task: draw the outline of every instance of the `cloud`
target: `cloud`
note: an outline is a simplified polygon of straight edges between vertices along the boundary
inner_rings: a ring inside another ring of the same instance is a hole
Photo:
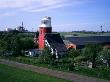
[[[0,11],[0,17],[14,16],[15,15],[19,12],[28,12],[33,13],[40,12],[49,11],[53,9],[57,9],[63,7],[70,6],[74,6],[88,2],[90,0],[0,0],[0,9],[1,13]]]
[[[63,7],[68,6],[74,6],[80,4],[82,4],[88,1],[89,0],[38,0],[38,4],[39,3],[36,7],[35,5],[23,8],[22,9],[23,11],[34,12],[40,12],[49,10]]]
[[[17,9],[19,11],[36,12],[39,12],[53,9],[62,7],[66,6],[79,4],[82,3],[86,1],[89,1],[87,0],[0,0],[0,9]]]
[[[68,0],[2,0],[0,1],[0,8],[26,8],[26,7],[32,7],[33,5],[34,7],[42,7],[43,6],[55,5],[56,4],[62,3],[68,1]],[[70,0],[69,1],[70,1]]]
[[[49,10],[58,8],[63,7],[68,5],[70,4],[59,4],[55,6],[50,6],[39,8],[27,9],[25,9],[26,11],[31,12],[39,12]]]
[[[33,3],[35,3],[33,2],[37,0],[1,0],[0,3],[0,8],[20,8],[24,7],[29,6]]]
[[[6,12],[4,13],[0,13],[0,17],[12,16],[13,16],[17,13],[13,12]]]

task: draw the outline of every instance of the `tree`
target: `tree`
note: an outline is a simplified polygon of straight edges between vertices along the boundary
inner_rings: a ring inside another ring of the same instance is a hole
[[[100,52],[100,56],[103,62],[106,61],[108,67],[110,67],[110,49],[109,48],[105,48]]]
[[[32,39],[28,38],[19,39],[21,40],[22,48],[22,50],[32,49],[35,48],[34,43],[34,41]]]
[[[12,47],[11,51],[15,52],[13,53],[15,57],[16,56],[22,55],[21,50],[22,50],[22,46],[21,41],[19,37],[12,37],[14,38],[12,42]]]
[[[40,57],[41,62],[46,63],[51,63],[52,61],[52,56],[50,51],[48,47],[44,47],[46,48],[42,51],[42,53]]]
[[[96,59],[98,56],[98,54],[102,48],[99,44],[87,44],[83,50],[82,49],[82,54],[85,58],[87,62],[88,61],[92,62],[92,68],[95,68],[96,66]]]
[[[70,49],[66,55],[65,53],[65,57],[63,59],[64,62],[68,62],[69,64],[68,63],[69,67],[68,65],[69,70],[73,71],[72,70],[74,69],[76,61],[75,62],[76,59],[80,54],[79,50],[71,49]]]
[[[8,46],[6,41],[2,40],[0,40],[0,51],[3,56],[4,54],[4,53],[6,50]]]
[[[12,31],[14,32],[10,32],[2,33],[0,37],[0,52],[3,52],[3,54],[7,54],[8,56],[9,53],[13,53],[11,54],[15,56],[22,55],[22,53],[21,52],[28,49],[32,49],[35,48],[33,38],[32,36],[28,37],[26,33],[24,34],[25,33],[20,33],[16,31]]]

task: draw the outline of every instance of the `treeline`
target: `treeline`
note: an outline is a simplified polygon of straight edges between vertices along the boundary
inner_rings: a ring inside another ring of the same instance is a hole
[[[30,33],[21,33],[17,32],[13,31],[15,32],[5,32],[0,34],[0,54],[3,55],[10,55],[17,56],[24,55],[24,51],[28,49],[32,49],[36,47],[38,47],[34,45],[34,34]]]

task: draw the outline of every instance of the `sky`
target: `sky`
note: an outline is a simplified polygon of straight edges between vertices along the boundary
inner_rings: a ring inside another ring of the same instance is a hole
[[[0,31],[2,31],[6,29],[7,28],[15,28],[18,26],[20,26],[22,21],[24,22],[24,26],[27,30],[32,31],[37,31],[38,29],[42,18],[46,16],[50,16],[52,19],[52,27],[53,31],[55,31],[59,32],[59,31],[63,32],[76,31],[80,31],[84,30],[89,31],[99,31],[101,30],[100,27],[102,24],[102,30],[105,31],[110,31],[110,0],[0,0]]]

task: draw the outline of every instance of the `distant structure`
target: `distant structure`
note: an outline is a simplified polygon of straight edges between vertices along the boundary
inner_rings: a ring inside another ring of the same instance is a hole
[[[23,21],[20,27],[19,25],[18,27],[13,29],[11,28],[6,28],[7,33],[8,32],[16,30],[16,31],[21,32],[25,32],[29,31],[25,29],[23,25]]]
[[[23,25],[23,21],[22,24],[22,25],[17,27],[16,30],[20,32],[25,32],[26,31]]]
[[[37,40],[37,35],[36,37],[35,35],[36,39],[35,38],[33,39],[37,41],[34,42],[38,43],[39,47],[40,50],[46,49],[44,48],[47,47],[50,49],[52,55],[56,57],[54,58],[58,58],[62,56],[67,50],[65,45],[62,39],[63,38],[61,38],[59,33],[53,33],[52,30],[51,21],[51,17],[49,17],[45,16],[41,21],[41,23],[39,27],[39,33],[38,38]]]
[[[12,28],[6,28],[6,31],[9,32],[13,30]]]

